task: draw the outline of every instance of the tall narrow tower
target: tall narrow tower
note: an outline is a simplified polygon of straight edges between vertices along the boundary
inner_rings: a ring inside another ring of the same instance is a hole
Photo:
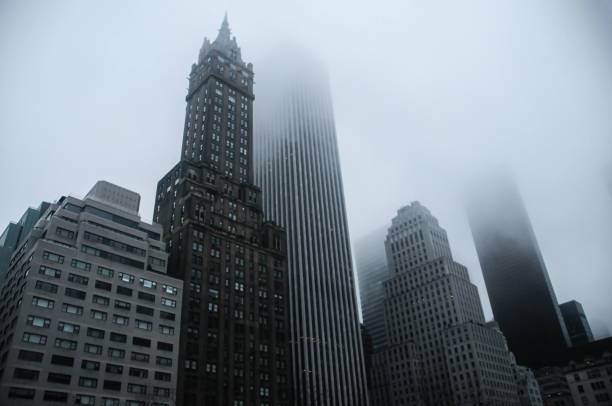
[[[256,178],[263,191],[265,214],[287,228],[290,310],[289,314],[293,371],[294,404],[301,406],[359,406],[368,404],[364,360],[358,316],[342,181],[330,90],[326,71],[308,56],[295,51],[274,55],[267,72],[263,68],[258,81],[258,94],[260,98],[256,118]]]
[[[478,191],[472,194],[468,207],[469,220],[494,316],[508,340],[510,348],[516,356],[518,363],[532,367],[539,367],[555,360],[559,354],[565,350],[569,344],[568,336],[551,282],[526,210],[516,186],[510,178],[503,176],[495,176],[478,185]]]
[[[231,37],[226,16],[216,39],[212,43],[205,38],[197,63],[192,66],[189,82],[181,161],[158,182],[154,219],[164,227],[164,237],[169,253],[168,274],[183,279],[185,288],[182,305],[183,315],[180,335],[178,404],[215,406],[238,405],[289,405],[288,389],[288,333],[286,297],[287,284],[285,235],[283,230],[271,223],[264,221],[260,190],[252,182],[252,134],[253,74],[252,65],[244,63],[235,38]]]

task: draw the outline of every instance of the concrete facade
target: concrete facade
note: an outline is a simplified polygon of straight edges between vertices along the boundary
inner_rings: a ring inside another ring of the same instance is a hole
[[[173,405],[176,393],[178,351],[182,282],[166,275],[167,256],[164,244],[160,241],[161,227],[145,223],[128,208],[124,210],[104,203],[92,191],[84,200],[66,196],[50,207],[12,258],[6,280],[2,288],[1,310],[2,334],[0,344],[0,405],[42,405],[59,403],[116,406]]]

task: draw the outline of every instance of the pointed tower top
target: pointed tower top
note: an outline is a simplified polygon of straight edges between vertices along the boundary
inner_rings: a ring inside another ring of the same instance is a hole
[[[217,37],[217,40],[225,41],[229,41],[230,39],[231,31],[229,27],[227,12],[225,12],[223,21]]]

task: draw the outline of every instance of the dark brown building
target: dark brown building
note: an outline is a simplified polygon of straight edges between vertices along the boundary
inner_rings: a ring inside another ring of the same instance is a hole
[[[226,17],[217,37],[212,43],[205,38],[197,63],[193,65],[190,76],[181,159],[158,183],[153,220],[163,225],[169,256],[168,274],[184,280],[183,311],[179,357],[178,404],[232,406],[288,404],[288,371],[289,363],[286,298],[286,242],[284,230],[263,219],[260,189],[253,184],[252,153],[253,72],[252,65],[243,63],[235,38],[231,37]]]

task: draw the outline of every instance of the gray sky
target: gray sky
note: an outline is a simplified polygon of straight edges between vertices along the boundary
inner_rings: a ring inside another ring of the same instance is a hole
[[[596,332],[612,328],[612,190],[612,80],[611,7],[606,0],[389,1],[207,1],[98,1],[4,1],[0,3],[0,169],[0,226],[18,218],[26,207],[67,194],[84,195],[97,179],[105,179],[141,193],[143,218],[151,219],[156,182],[179,158],[188,72],[204,36],[215,36],[225,10],[246,60],[253,62],[256,75],[258,64],[278,42],[295,41],[315,51],[328,65],[331,77],[351,233],[355,238],[391,220],[399,206],[417,199],[430,208],[448,232],[456,259],[467,265],[484,298],[484,285],[462,204],[465,181],[493,164],[510,165],[516,174],[559,301],[577,299],[583,303]]]

